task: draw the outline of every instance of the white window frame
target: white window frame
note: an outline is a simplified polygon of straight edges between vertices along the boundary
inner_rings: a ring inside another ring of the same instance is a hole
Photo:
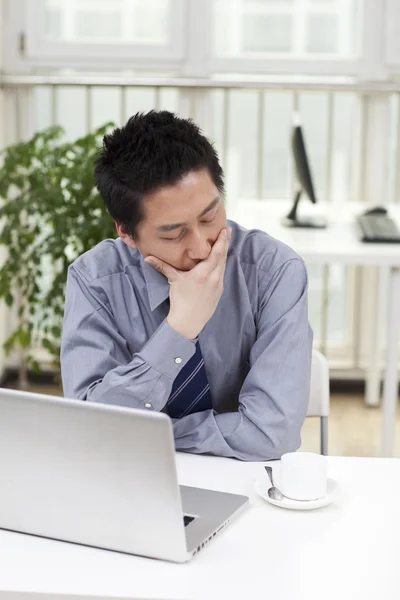
[[[235,56],[219,57],[213,56],[210,61],[210,71],[216,73],[238,73],[270,75],[279,74],[284,75],[289,74],[294,75],[298,74],[316,76],[320,75],[329,76],[357,76],[360,66],[360,51],[361,47],[360,40],[356,39],[355,43],[356,49],[354,56],[346,57],[332,57],[328,54],[320,55],[316,54],[312,55],[306,54],[294,56],[290,53],[240,53]],[[356,0],[356,10],[358,14],[363,0]],[[271,7],[268,11],[269,13],[280,12],[279,7]],[[298,6],[299,10],[306,4],[308,4],[308,0],[301,0]]]
[[[187,19],[187,8],[185,0],[171,0],[172,8],[170,15],[170,43],[166,45],[131,43],[116,44],[112,43],[89,43],[48,40],[42,34],[45,18],[45,0],[5,0],[3,10],[5,35],[3,45],[5,53],[5,67],[7,71],[25,71],[40,67],[56,69],[75,68],[95,70],[120,69],[129,69],[134,71],[151,70],[169,71],[174,70],[184,62],[186,42],[184,25]]]

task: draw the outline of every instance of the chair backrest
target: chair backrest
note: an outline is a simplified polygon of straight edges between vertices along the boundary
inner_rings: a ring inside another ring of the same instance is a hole
[[[327,358],[318,351],[313,348],[312,355],[311,382],[310,385],[310,397],[307,415],[308,416],[328,417],[329,413],[330,400],[329,379],[329,368]]]

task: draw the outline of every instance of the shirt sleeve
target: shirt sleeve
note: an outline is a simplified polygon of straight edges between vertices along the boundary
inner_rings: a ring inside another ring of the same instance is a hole
[[[108,307],[76,270],[70,268],[67,281],[65,310],[61,351],[61,369],[64,395],[71,398],[156,411],[161,411],[168,400],[174,380],[178,374],[195,352],[195,344],[174,331],[165,320],[158,328],[139,353],[131,354],[126,341],[119,333],[113,315]],[[176,363],[175,357],[180,357],[182,362]]]
[[[309,400],[312,345],[312,332],[308,322],[307,294],[308,280],[304,263],[299,259],[291,259],[278,269],[272,278],[260,270],[259,277],[259,307],[256,321],[257,338],[250,355],[250,370],[241,390],[239,398],[239,407],[237,412],[218,414],[211,410],[192,414],[174,421],[175,444],[178,450],[196,453],[208,453],[252,461],[279,459],[284,453],[297,450],[300,445],[300,431],[306,415]]]

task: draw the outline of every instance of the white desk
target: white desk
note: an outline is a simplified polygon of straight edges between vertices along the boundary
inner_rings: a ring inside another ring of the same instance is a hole
[[[270,505],[256,495],[252,484],[264,471],[261,463],[244,463],[228,459],[177,454],[180,483],[245,494],[251,497],[251,506],[189,563],[182,565],[141,558],[8,532],[0,531],[0,591],[8,590],[89,595],[143,598],[222,600],[270,598],[276,600],[378,600],[398,600],[400,585],[398,561],[400,554],[400,513],[398,506],[400,495],[400,459],[329,458],[329,475],[340,483],[336,503],[317,511],[305,512],[286,511]],[[374,490],[385,491],[381,497],[371,495]]]
[[[394,437],[398,382],[397,372],[398,364],[398,345],[400,334],[400,244],[366,244],[359,241],[355,232],[354,217],[366,209],[365,205],[357,204],[346,204],[339,208],[334,204],[326,207],[329,224],[327,229],[291,229],[280,225],[280,218],[287,213],[290,205],[284,202],[262,202],[254,200],[247,200],[238,203],[235,209],[231,211],[230,217],[249,229],[256,228],[263,230],[290,246],[307,262],[317,264],[335,263],[345,265],[389,267],[390,273],[389,307],[387,313],[384,306],[387,328],[387,339],[383,402],[382,456],[392,456]],[[378,394],[378,385],[377,352],[374,352],[367,384],[373,390],[373,394]],[[390,215],[400,224],[400,207],[390,207]],[[312,214],[313,207],[308,208],[304,200],[308,213]],[[378,398],[370,403],[378,404]]]

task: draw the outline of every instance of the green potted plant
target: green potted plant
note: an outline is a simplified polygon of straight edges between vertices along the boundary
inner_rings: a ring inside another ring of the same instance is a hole
[[[54,367],[59,373],[59,357],[65,288],[68,267],[78,256],[106,238],[115,236],[115,226],[94,186],[93,165],[104,135],[114,125],[110,123],[72,142],[65,141],[63,129],[56,125],[35,134],[29,141],[22,141],[5,149],[2,154],[3,163],[0,172],[0,244],[6,248],[6,258],[0,270],[0,295],[9,307],[16,306],[17,321],[16,326],[4,344],[6,354],[18,346],[23,352],[20,376],[25,378],[27,366],[39,371],[40,367],[34,355],[34,350],[41,347],[49,353]]]

